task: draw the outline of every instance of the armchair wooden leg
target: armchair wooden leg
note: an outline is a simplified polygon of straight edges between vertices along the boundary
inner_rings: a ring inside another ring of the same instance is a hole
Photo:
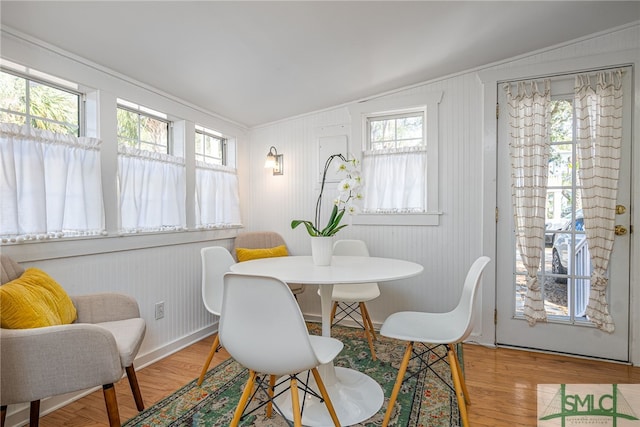
[[[39,423],[40,401],[41,400],[38,400],[30,402],[30,424],[29,422],[30,427],[38,427]]]
[[[104,384],[103,387],[103,393],[105,401],[108,418],[110,427],[121,427],[119,412],[117,402],[116,393],[113,384]]]
[[[4,427],[6,419],[7,405],[4,405],[0,406],[0,427]]]
[[[210,365],[213,358],[218,348],[219,344],[219,337],[217,333],[213,343],[208,356],[204,365],[201,371],[197,384],[200,387],[202,383]]]
[[[413,342],[408,342],[403,359],[399,368],[398,374],[388,405],[382,425],[382,427],[386,427],[389,423],[392,411],[400,389],[412,354]]]
[[[142,411],[144,408],[144,404],[142,396],[140,390],[134,366],[133,364],[125,368],[129,382],[136,405],[138,411]]]
[[[246,384],[235,412],[232,420],[229,427],[237,427],[241,418],[246,404],[248,400],[253,389],[257,373],[254,371],[250,370],[249,374],[249,378]]]

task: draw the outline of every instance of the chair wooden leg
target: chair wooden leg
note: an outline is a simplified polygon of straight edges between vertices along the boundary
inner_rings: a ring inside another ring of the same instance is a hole
[[[449,346],[451,351],[453,351],[456,356],[455,360],[456,362],[456,367],[461,384],[466,404],[470,405],[471,403],[464,375],[461,367],[459,358],[457,357],[456,344],[450,344]]]
[[[377,336],[376,336],[374,327],[372,321],[365,303],[363,303],[363,307],[365,312],[366,317],[366,321],[368,325],[374,340],[377,340]]]
[[[336,301],[333,302],[331,313],[330,316],[330,323],[329,323],[332,327],[334,320],[335,316],[338,306],[338,302]]]
[[[302,427],[299,398],[297,383],[296,377],[292,377],[290,383],[290,389],[292,400],[292,407],[294,422],[294,427]]]
[[[362,319],[366,338],[367,338],[373,362],[377,359],[373,343],[373,339],[372,335],[373,333],[367,320],[367,313],[366,308],[364,302],[360,302],[359,305]]]
[[[459,408],[463,426],[465,427],[469,427],[469,423],[464,393],[462,387],[460,374],[457,361],[457,356],[450,345],[448,352],[450,366],[458,403]]]
[[[268,389],[269,401],[267,405],[266,412],[267,419],[272,417],[273,398],[274,396],[274,391],[276,379],[275,375],[270,375],[269,390]]]
[[[382,427],[386,427],[389,423],[392,411],[400,389],[412,354],[413,342],[408,342],[401,364],[399,368],[398,374],[388,405],[382,425]]]
[[[199,386],[201,386],[207,371],[216,352],[219,345],[219,337],[217,333],[205,363],[201,371],[197,384]]]
[[[144,410],[144,404],[143,400],[139,386],[135,369],[133,364],[125,368],[128,379],[136,405],[138,411]]]
[[[6,419],[7,405],[4,405],[0,406],[0,427],[4,427]]]
[[[340,427],[340,423],[329,395],[327,391],[323,381],[317,369],[318,368],[313,368],[312,373],[320,392],[323,399],[333,421],[335,427]]]
[[[118,407],[117,402],[116,393],[113,384],[104,384],[103,387],[103,393],[110,427],[120,427],[121,425]]]
[[[237,427],[241,418],[246,404],[252,392],[256,377],[256,372],[250,369],[249,374],[249,378],[242,393],[241,398],[234,414],[234,416],[230,424],[230,427]]]

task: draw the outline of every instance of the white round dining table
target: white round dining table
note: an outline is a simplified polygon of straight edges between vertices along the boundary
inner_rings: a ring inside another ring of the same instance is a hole
[[[354,256],[333,256],[330,266],[315,266],[311,256],[287,256],[259,259],[237,263],[231,266],[231,271],[244,274],[272,276],[288,283],[310,284],[319,285],[322,319],[322,336],[331,336],[331,324],[330,320],[332,288],[334,284],[350,284],[393,281],[416,276],[422,272],[423,268],[420,264],[403,260],[389,258]],[[341,424],[345,426],[356,424],[369,419],[379,411],[384,401],[384,394],[380,385],[368,375],[352,369],[337,367],[331,363],[318,367]],[[317,427],[334,426],[324,404],[317,399],[307,395],[304,405],[302,420],[303,425]],[[287,418],[292,419],[290,393],[284,393],[275,401]]]

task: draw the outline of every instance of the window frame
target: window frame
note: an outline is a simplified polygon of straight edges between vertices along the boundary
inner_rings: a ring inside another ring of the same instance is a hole
[[[160,153],[174,155],[173,138],[172,134],[173,122],[166,114],[153,110],[123,99],[118,98],[116,106],[116,123],[119,128],[117,116],[117,110],[120,109],[128,112],[138,114],[137,131],[138,135],[135,147],[127,146],[140,150]],[[161,122],[166,123],[167,127],[167,132],[166,151],[154,151],[141,148],[141,144],[150,145],[158,147],[162,147],[162,145],[147,141],[142,141],[140,137],[141,135],[141,122],[140,118],[143,116]],[[116,130],[116,136],[118,140],[118,146],[120,146],[120,134]]]
[[[438,126],[439,120],[439,105],[443,97],[443,90],[405,95],[391,96],[363,102],[349,106],[349,110],[352,120],[351,132],[354,145],[360,148],[358,155],[362,156],[362,152],[368,149],[368,118],[384,115],[400,114],[404,112],[423,110],[426,116],[423,125],[426,129],[423,135],[427,152],[426,188],[425,213],[361,213],[352,217],[352,224],[361,225],[404,225],[437,226],[442,212],[439,211],[439,198],[438,194],[439,184],[438,156],[439,136]]]
[[[415,109],[410,109],[403,111],[397,111],[389,113],[384,112],[380,113],[368,114],[366,116],[366,150],[373,151],[382,151],[373,148],[373,142],[371,138],[371,121],[391,120],[395,120],[421,116],[422,122],[422,134],[420,138],[407,138],[413,140],[421,139],[419,146],[426,147],[426,134],[425,130],[427,122],[427,113],[426,108],[417,108]],[[398,142],[402,140],[397,137],[397,124],[396,127],[395,136],[393,140],[386,140],[389,141],[393,141],[394,145],[393,149],[403,148],[405,147],[398,147]]]
[[[39,120],[50,123],[58,124],[62,126],[69,127],[66,125],[76,126],[72,123],[66,122],[62,122],[45,117],[31,114],[30,101],[30,82],[45,86],[77,96],[77,133],[66,133],[78,137],[85,136],[86,121],[85,114],[85,102],[84,94],[77,89],[77,85],[67,81],[50,76],[48,74],[39,72],[40,77],[33,76],[32,73],[24,73],[4,66],[0,66],[0,72],[6,73],[18,78],[24,79],[26,83],[25,88],[25,107],[26,111],[23,113],[16,111],[5,109],[0,107],[0,111],[10,114],[24,117],[26,122],[20,126],[25,125],[32,129],[31,119]]]
[[[204,151],[206,137],[212,138],[220,141],[222,157],[220,159],[220,163],[210,163],[206,161],[207,158],[218,159],[217,157],[205,154],[207,152],[199,153],[197,150],[196,142],[194,138],[194,152],[196,161],[200,161],[210,165],[217,165],[228,166],[228,139],[224,137],[221,133],[200,125],[195,125],[194,137],[195,135],[196,139],[198,134],[202,135],[203,139],[203,149]]]

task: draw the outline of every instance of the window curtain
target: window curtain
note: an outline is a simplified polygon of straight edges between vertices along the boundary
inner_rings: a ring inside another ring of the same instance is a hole
[[[365,196],[363,209],[363,213],[414,213],[426,211],[426,172],[427,152],[425,147],[412,147],[408,148],[371,151],[365,151],[363,159],[363,176]]]
[[[58,134],[25,126],[2,123],[0,127],[0,234],[5,241],[10,240],[38,239],[67,236],[94,235],[104,233],[105,225],[101,177],[100,139]]]
[[[608,284],[607,271],[614,240],[615,213],[622,134],[622,70],[598,72],[594,75],[577,75],[575,82],[576,125],[580,179],[583,185],[582,197],[585,231],[589,248],[592,266],[590,296],[586,311],[587,316],[599,329],[611,333],[615,328],[613,320],[610,315],[606,295]]]
[[[239,201],[238,180],[235,169],[222,166],[209,165],[203,162],[197,162],[195,171],[196,177],[196,201],[196,227],[201,228],[216,228],[227,227],[241,224]]]
[[[121,223],[120,231],[126,233],[177,230],[186,229],[186,175],[184,159],[162,153],[158,153],[126,147],[120,147],[118,155],[118,177]]]
[[[512,199],[516,239],[521,258],[527,272],[526,291],[523,314],[532,327],[536,322],[547,320],[538,272],[544,246],[546,196],[548,172],[549,150],[548,124],[550,120],[550,79],[543,82],[517,82],[514,94],[510,83],[505,85],[510,119],[510,148],[512,183]]]

